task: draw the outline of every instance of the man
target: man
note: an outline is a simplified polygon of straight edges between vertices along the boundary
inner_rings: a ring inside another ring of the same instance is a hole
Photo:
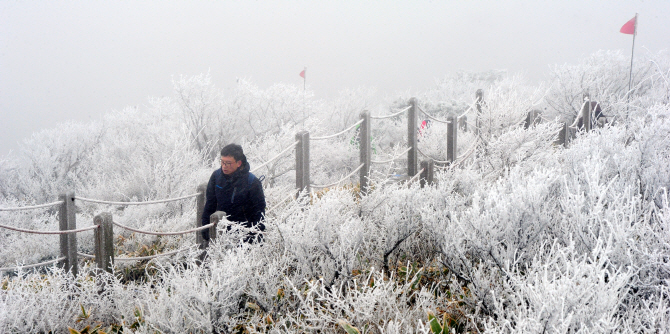
[[[260,231],[265,231],[265,226],[261,221],[264,215],[266,204],[262,187],[261,181],[250,172],[250,166],[241,146],[236,144],[230,144],[221,149],[221,168],[212,173],[206,191],[206,201],[202,217],[202,225],[209,224],[210,215],[217,211],[225,212],[229,221],[236,222],[247,228],[254,228]],[[250,231],[244,239],[245,242],[251,243],[262,240],[262,236]],[[209,240],[209,230],[204,230],[202,235],[205,240]],[[228,231],[232,227],[228,226]]]

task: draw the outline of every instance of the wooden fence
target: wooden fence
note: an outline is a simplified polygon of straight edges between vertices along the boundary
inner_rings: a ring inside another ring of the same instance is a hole
[[[114,225],[139,233],[158,235],[172,235],[196,233],[196,243],[203,252],[209,244],[198,231],[210,229],[210,238],[215,240],[217,225],[226,214],[219,211],[211,215],[210,224],[202,226],[202,218],[207,184],[200,184],[194,194],[172,199],[140,202],[113,202],[77,197],[73,191],[62,194],[57,202],[33,206],[13,208],[0,208],[0,212],[36,209],[59,205],[59,231],[39,231],[22,229],[4,225],[0,227],[20,232],[42,234],[60,234],[60,257],[49,261],[31,265],[8,268],[0,268],[0,272],[31,268],[56,263],[62,268],[74,275],[78,274],[78,257],[95,259],[98,269],[110,272],[115,261],[129,261],[148,260],[161,256],[176,254],[189,248],[151,256],[128,258],[116,258],[113,243]],[[451,115],[445,120],[440,120],[420,109],[414,97],[409,102],[409,106],[393,114],[384,116],[371,116],[368,111],[363,111],[358,122],[341,132],[328,136],[311,138],[314,140],[327,140],[342,134],[360,124],[359,136],[360,164],[356,170],[336,183],[318,186],[310,183],[310,132],[302,131],[296,134],[294,143],[268,161],[251,171],[256,171],[295,147],[296,190],[298,195],[311,192],[311,188],[324,188],[330,186],[336,186],[345,181],[355,172],[359,172],[360,191],[363,195],[369,191],[369,178],[372,163],[387,163],[399,158],[399,156],[386,161],[375,161],[371,159],[371,120],[395,117],[407,111],[408,115],[407,142],[407,161],[408,183],[420,180],[420,187],[434,184],[434,170],[436,163],[448,166],[468,159],[475,150],[476,141],[471,149],[459,157],[457,155],[457,137],[459,126],[463,131],[467,131],[467,110],[460,116]],[[137,230],[114,221],[111,213],[104,212],[94,217],[94,226],[80,229],[76,229],[75,200],[112,205],[141,205],[163,203],[192,198],[196,196],[196,206],[195,229],[175,232],[157,232]],[[418,163],[418,118],[419,112],[423,112],[426,116],[435,121],[447,124],[447,132],[446,145],[447,149],[446,160],[442,161],[429,158]],[[77,241],[76,234],[93,229],[95,254],[91,255],[77,252]],[[567,146],[574,133],[572,127],[565,123],[555,143]],[[585,103],[580,116],[584,121],[586,132],[591,130],[591,103]],[[541,113],[535,110],[528,112],[525,125],[526,129],[541,121]],[[483,93],[480,89],[476,93],[476,115],[480,115],[483,102]],[[477,135],[480,130],[480,119],[476,116],[474,130]]]

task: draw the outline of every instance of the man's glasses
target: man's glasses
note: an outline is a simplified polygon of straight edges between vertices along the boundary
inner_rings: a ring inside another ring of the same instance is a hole
[[[233,165],[234,163],[235,162],[230,162],[221,160],[221,162],[222,166],[229,167]]]

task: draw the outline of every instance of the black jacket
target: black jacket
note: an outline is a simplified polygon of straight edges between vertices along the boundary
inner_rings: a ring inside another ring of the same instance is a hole
[[[217,211],[225,211],[228,221],[239,222],[243,226],[249,228],[255,227],[261,231],[265,231],[265,227],[261,221],[264,215],[266,204],[261,181],[249,172],[250,168],[249,163],[244,160],[242,166],[236,171],[230,175],[225,175],[220,168],[213,172],[209,181],[206,192],[206,200],[202,217],[202,225],[209,224],[210,215]],[[203,230],[203,238],[209,241],[209,230]],[[254,238],[252,233],[248,238],[244,238],[247,242]]]

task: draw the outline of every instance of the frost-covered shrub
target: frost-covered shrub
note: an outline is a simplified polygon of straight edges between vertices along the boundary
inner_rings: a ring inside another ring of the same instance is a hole
[[[344,323],[370,333],[432,333],[429,313],[458,332],[667,332],[670,318],[670,206],[668,198],[670,156],[667,63],[663,55],[653,56],[650,73],[639,81],[630,102],[611,92],[602,76],[618,68],[612,54],[599,54],[593,72],[594,90],[610,94],[609,108],[619,121],[577,136],[567,148],[553,144],[560,125],[545,113],[543,123],[523,129],[526,113],[541,104],[543,95],[582,94],[573,84],[586,65],[559,74],[566,86],[530,87],[517,77],[498,74],[490,76],[456,75],[418,98],[421,108],[440,118],[472,108],[476,88],[484,91],[479,133],[459,131],[459,155],[473,152],[456,164],[436,170],[436,183],[429,187],[397,182],[406,170],[406,154],[392,163],[372,165],[369,192],[359,193],[357,174],[333,187],[295,197],[293,152],[255,171],[263,180],[268,206],[262,244],[250,245],[239,242],[246,231],[236,228],[226,231],[224,221],[202,264],[192,235],[157,237],[116,229],[115,249],[122,255],[137,255],[150,246],[155,252],[191,246],[192,250],[146,262],[116,263],[113,274],[95,274],[90,261],[82,262],[78,278],[50,268],[3,276],[0,287],[0,332],[64,332],[70,327],[123,325],[125,332],[310,332],[341,333]],[[337,133],[358,120],[362,108],[385,116],[408,105],[405,97],[378,109],[370,101],[373,92],[362,89],[347,92],[333,103],[313,100],[311,93],[284,84],[262,90],[243,80],[230,97],[213,88],[207,76],[175,80],[177,97],[152,100],[149,109],[128,109],[106,115],[100,123],[67,125],[38,134],[24,146],[28,153],[0,159],[1,207],[29,205],[53,200],[62,187],[73,187],[78,196],[117,201],[139,201],[191,195],[218,165],[214,157],[223,142],[241,140],[253,169],[295,142],[295,132],[306,129],[315,137]],[[94,214],[110,210],[117,222],[145,230],[170,231],[192,227],[195,215],[194,199],[147,206],[107,206],[76,201],[78,227],[91,225]],[[337,181],[360,164],[355,129],[335,138],[311,142],[311,181],[318,185]],[[57,237],[20,234],[2,229],[0,236],[0,267],[46,260],[59,255]],[[373,161],[397,157],[406,147],[407,120],[405,115],[372,121]],[[31,229],[57,230],[56,208],[26,212],[0,212],[0,223]],[[428,156],[444,160],[446,126],[435,123],[423,133],[418,148]],[[238,114],[234,128],[210,126],[215,118]],[[78,235],[79,251],[92,252],[92,231]]]
[[[646,108],[658,102],[668,103],[670,96],[670,59],[666,50],[657,54],[645,53],[637,56],[634,63],[631,93],[628,92],[630,61],[629,55],[624,55],[621,51],[599,51],[581,60],[579,64],[554,65],[550,71],[551,81],[551,86],[545,97],[548,116],[552,119],[556,117],[565,122],[571,123],[581,109],[583,102],[582,97],[584,93],[589,93],[591,100],[599,102],[604,114],[608,116],[614,116],[614,120],[627,118],[630,109],[638,107]]]
[[[354,268],[358,268],[360,259],[357,255],[364,240],[366,226],[358,215],[359,207],[350,193],[346,190],[333,189],[325,194],[322,198],[313,203],[313,208],[307,210],[293,209],[291,213],[283,217],[281,223],[276,224],[281,237],[281,247],[293,260],[296,272],[302,280],[322,277],[328,285],[332,285],[338,278],[348,276]]]
[[[381,272],[373,269],[370,273],[348,282],[341,282],[338,287],[331,288],[321,280],[314,280],[307,283],[304,292],[292,287],[295,294],[299,296],[301,304],[297,314],[286,319],[292,323],[294,328],[289,327],[279,328],[288,331],[313,329],[336,333],[341,331],[338,324],[345,318],[344,322],[370,333],[419,333],[417,319],[426,318],[426,312],[435,308],[435,299],[431,293],[430,289],[416,287],[417,276],[410,276],[403,280],[389,279]]]

